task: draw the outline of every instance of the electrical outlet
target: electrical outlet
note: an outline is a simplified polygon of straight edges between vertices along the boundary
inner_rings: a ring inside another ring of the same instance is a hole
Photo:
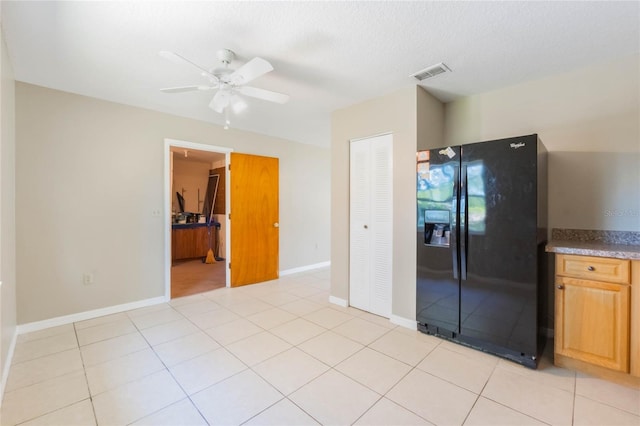
[[[83,284],[85,285],[89,285],[94,283],[94,278],[93,274],[89,273],[84,273],[83,276]]]
[[[152,212],[152,216],[155,217],[160,217],[161,215],[161,210],[159,209],[153,209]]]

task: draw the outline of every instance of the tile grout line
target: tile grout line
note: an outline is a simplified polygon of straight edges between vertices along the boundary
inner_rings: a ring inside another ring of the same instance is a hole
[[[87,389],[88,397],[89,403],[90,401],[94,421],[97,426],[98,424],[97,415],[95,409],[93,398],[89,384],[85,363],[84,357],[82,353],[78,335],[78,331],[76,327],[75,323],[72,323],[73,328],[76,338],[76,342],[78,346],[78,350],[82,363],[83,372]]]
[[[267,329],[260,324],[249,320],[244,314],[239,317],[248,321],[261,329],[260,333],[265,332],[274,337],[284,341],[290,346],[288,348],[273,355],[253,365],[247,365],[232,352],[227,347],[227,345],[223,345],[206,331],[219,326],[212,327],[205,329],[196,324],[188,317],[171,305],[167,305],[172,309],[177,312],[185,319],[194,325],[198,333],[203,333],[220,347],[181,361],[179,364],[193,359],[219,349],[223,349],[247,368],[242,370],[211,385],[194,393],[194,395],[204,391],[220,383],[249,370],[272,388],[274,388],[282,397],[272,404],[242,422],[244,423],[248,422],[286,399],[292,404],[315,421],[319,421],[312,416],[290,399],[291,395],[323,375],[332,370],[336,373],[349,379],[380,396],[375,402],[366,409],[354,422],[356,422],[360,419],[393,390],[403,380],[410,374],[416,371],[427,374],[457,387],[461,389],[469,391],[467,388],[418,368],[419,365],[441,345],[442,341],[440,341],[432,348],[417,362],[415,366],[407,363],[369,346],[398,328],[398,326],[387,330],[371,342],[366,345],[340,333],[334,330],[341,326],[356,318],[360,317],[350,312],[345,312],[338,309],[333,309],[334,311],[349,315],[349,319],[334,326],[328,329],[311,321],[296,313],[286,311],[296,317]],[[318,334],[295,344],[289,342],[271,331],[275,328],[297,320],[302,319],[322,328],[324,330],[319,335],[325,334],[328,330],[342,337],[363,346],[356,351],[334,365],[335,366],[328,365],[318,358],[302,350],[299,346],[310,340],[314,339]],[[259,365],[293,348],[303,352],[306,355],[328,367],[328,369],[307,381],[288,394],[288,396],[275,387],[270,381],[260,375],[254,368]],[[409,365],[410,369],[387,390],[381,394],[348,375],[339,371],[336,367],[360,353],[364,350],[364,348],[370,349],[381,355],[402,363]],[[148,374],[154,374],[160,371],[166,370],[186,396],[186,398],[178,400],[142,417],[143,418],[147,417],[165,409],[183,400],[188,399],[200,416],[208,422],[198,407],[196,406],[191,397],[173,375],[165,361],[161,358],[156,350],[156,347],[152,346],[142,332],[131,318],[127,316],[134,326],[137,332],[143,339],[151,350],[155,357],[159,359],[164,368],[155,372]],[[92,405],[94,419],[97,423],[97,418],[93,401],[93,397],[89,388],[87,369],[79,341],[78,331],[72,322],[76,344],[76,348],[80,353],[85,379],[85,383],[89,392],[89,400]],[[469,417],[477,405],[489,382],[496,372],[500,367],[500,360],[497,361],[479,393],[471,392],[476,394],[476,397],[462,423],[468,421]],[[258,295],[253,295],[249,292],[240,293],[243,295],[262,302],[272,306],[268,309],[281,309],[279,305],[274,305],[261,299],[273,293],[275,292],[268,292]],[[570,422],[575,423],[577,391],[577,378],[574,373],[573,380],[572,421]],[[490,398],[486,398],[501,406],[532,419],[539,420],[533,417],[511,407],[503,404]],[[609,407],[637,416],[636,414],[590,397],[584,397],[590,400]],[[157,346],[175,341],[186,337],[195,334],[195,332],[183,336],[177,337],[166,342],[159,343]],[[389,400],[394,404],[414,414],[420,418],[424,418],[411,410],[392,400]],[[85,400],[84,399],[59,408],[40,416],[42,416],[55,412]],[[90,345],[123,336],[121,335],[90,343]],[[307,301],[311,303],[318,303],[308,298],[298,298],[298,300]],[[248,336],[228,344],[230,345],[251,337],[252,336]],[[325,308],[332,308],[332,306],[320,305],[319,310]],[[377,325],[375,321],[370,321],[364,318],[361,318],[371,324]],[[215,300],[203,296],[203,300],[209,300],[215,303]],[[277,291],[288,294],[288,290],[277,290]],[[518,376],[527,380],[527,376],[518,375]],[[202,301],[194,299],[193,303],[198,303]],[[173,321],[171,321],[157,325],[163,325],[168,324]],[[219,305],[228,310],[228,306]],[[120,358],[131,354],[127,354],[117,357]],[[213,313],[215,310],[210,311],[204,311]],[[132,380],[126,383],[130,383],[136,380]],[[48,356],[53,354],[48,354],[43,356]],[[96,326],[105,324],[96,324]],[[62,352],[65,350],[56,352],[57,353]],[[226,323],[219,325],[220,327]],[[86,329],[92,328],[88,326]],[[188,307],[188,304],[183,305]],[[156,327],[154,326],[148,328]]]
[[[248,422],[284,400],[288,401],[299,409],[308,416],[319,424],[323,424],[321,422],[289,398],[289,396],[327,372],[332,369],[332,367],[319,360],[317,361],[329,367],[328,369],[317,376],[313,377],[293,391],[288,394],[290,395],[285,395],[257,371],[253,368],[287,351],[295,348],[296,349],[315,359],[312,355],[308,354],[298,347],[301,344],[318,336],[314,336],[299,343],[294,345],[274,334],[268,329],[263,329],[267,332],[291,345],[291,347],[256,364],[248,367],[251,371],[259,377],[283,396],[284,397],[257,413],[240,424],[245,424]],[[296,320],[297,319],[303,319],[306,321],[310,321],[303,318],[302,316],[289,312],[297,317],[273,327],[274,328]],[[318,324],[310,322],[323,328],[325,328]],[[319,334],[325,333],[328,329]]]
[[[429,374],[417,368],[418,365],[425,359],[438,347],[439,347],[442,342],[438,342],[438,344],[431,349],[421,360],[417,362],[415,366],[410,365],[411,369],[396,382],[384,395],[385,398],[402,408],[408,411],[430,423],[435,424],[430,420],[415,412],[411,409],[390,398],[387,398],[388,393],[392,390],[403,380],[410,374],[414,371],[418,371],[427,374]],[[370,348],[374,350],[376,349]]]
[[[220,345],[220,349],[224,349],[228,353],[236,359],[242,364],[246,366],[246,368],[234,374],[208,386],[194,393],[193,395],[204,391],[246,371],[249,370],[266,383],[282,396],[279,400],[242,422],[244,424],[284,399],[288,399],[282,392],[253,369],[253,366],[248,365],[238,357],[224,345],[211,336],[205,331],[209,329],[202,329],[201,327],[194,323],[194,325]],[[249,321],[263,330],[262,332],[267,332],[277,338],[284,340],[270,333],[269,330],[264,328],[252,321],[247,319],[246,316],[240,316],[240,318]],[[185,391],[189,399],[201,416],[208,422],[203,414],[192,399],[190,395]],[[291,347],[268,358],[254,365],[258,365],[296,346],[291,345]],[[252,335],[230,343],[231,344],[244,340],[252,336]],[[278,307],[273,305],[256,298],[254,298],[268,304],[273,308],[277,308]],[[225,323],[218,325],[222,327]],[[178,380],[174,376],[174,380]],[[215,326],[210,328],[217,328]],[[288,345],[290,343],[285,341]],[[260,311],[256,313],[263,312]],[[295,318],[290,321],[293,321]],[[178,382],[178,384],[182,387]]]
[[[35,417],[26,419],[16,424],[19,425],[31,421],[43,416],[49,415],[63,409],[71,406],[88,399],[92,406],[92,410],[94,413],[94,421],[95,419],[95,414],[86,376],[86,372],[84,368],[84,362],[80,350],[79,341],[77,336],[77,332],[75,328],[75,323],[71,323],[77,347],[65,349],[18,363],[16,365],[44,358],[49,356],[56,355],[60,353],[77,349],[82,363],[82,370],[73,371],[69,372],[65,374],[47,379],[14,389],[8,392],[7,393],[30,387],[39,385],[47,381],[56,380],[69,375],[78,373],[82,371],[85,378],[85,384],[87,388],[88,398],[73,402],[64,406],[56,408],[41,414]],[[49,337],[56,337],[54,336],[46,336]]]
[[[640,425],[640,409],[638,413],[630,411],[628,409],[613,405],[607,401],[599,400],[587,395],[577,393],[578,372],[574,372],[574,401],[577,396],[602,405],[630,414],[637,417]],[[629,387],[622,385],[618,385],[625,389],[638,392],[638,397],[640,402],[640,388]],[[597,377],[593,376],[588,376],[591,378],[598,379]],[[575,411],[575,403],[574,405],[574,413]]]
[[[136,331],[147,344],[149,349],[153,352],[154,355],[164,367],[164,371],[166,371],[176,383],[188,398],[188,394],[183,390],[181,385],[177,382],[164,362],[158,355],[153,346],[144,335],[138,325],[133,320],[126,311],[125,313],[135,328]],[[162,369],[143,375],[143,376],[119,385],[115,388],[107,390],[101,393],[108,392],[122,386],[127,385],[148,377],[159,372],[163,371]],[[128,423],[130,424],[156,413],[154,411],[153,413],[149,413]],[[157,410],[159,411],[168,407],[179,401],[174,401],[174,402]],[[175,309],[165,302],[170,308],[177,312]],[[133,352],[134,353],[140,352],[148,348],[144,348],[139,351]],[[168,321],[170,322],[159,324],[160,325],[165,325],[173,321]],[[149,314],[153,314],[158,311],[151,311]],[[148,315],[148,314],[145,314],[141,316]],[[161,311],[165,309],[159,309]],[[180,315],[183,315],[179,312]],[[118,357],[122,358],[123,356]]]
[[[285,399],[293,404],[315,421],[321,423],[309,413],[300,407],[286,395],[285,395],[277,388],[265,378],[256,371],[254,367],[280,355],[285,352],[294,348],[301,351],[315,359],[312,355],[308,354],[300,349],[297,345],[292,344],[278,336],[274,334],[268,329],[264,328],[252,321],[247,319],[247,320],[261,328],[262,332],[266,332],[290,345],[290,347],[267,358],[253,365],[247,365],[232,352],[219,342],[218,343],[229,353],[237,359],[248,368],[244,370],[224,379],[201,390],[195,393],[202,392],[245,371],[248,369],[282,396],[280,399],[249,418],[242,423],[243,424],[249,421]],[[306,385],[331,369],[333,368],[320,360],[317,360],[328,367],[329,369],[319,375],[312,378],[300,386],[295,390],[292,393]],[[272,328],[279,326],[298,319],[304,319],[302,316],[289,312],[295,316],[295,318],[273,327]],[[233,344],[251,337],[250,335],[244,338],[230,343],[228,344]],[[326,329],[320,334],[322,334],[330,330]],[[258,298],[255,298],[268,304],[270,304]],[[278,308],[278,306],[272,305],[273,308]],[[292,294],[287,292],[283,290],[286,294]],[[246,319],[245,315],[240,317]],[[312,339],[314,337],[311,337],[305,341]],[[324,328],[324,327],[314,323],[314,324]],[[304,343],[302,341],[298,344]]]
[[[536,421],[545,424],[551,424],[546,421],[532,415],[525,413],[520,410],[510,406],[502,402],[485,395],[482,395],[489,381],[495,372],[502,369],[499,364],[502,359],[499,359],[495,367],[483,389],[480,396],[494,403],[506,408],[519,414],[535,420]],[[554,386],[540,384],[540,386],[549,387],[556,390],[568,393],[570,393],[570,391]],[[519,373],[506,370],[509,373],[517,375],[521,379],[527,380],[531,380],[531,379]],[[573,415],[573,408],[572,410],[572,417]]]
[[[136,329],[136,331],[145,341],[148,345],[148,348],[152,349],[152,352],[159,358],[159,357],[155,349],[150,343],[147,339],[142,333],[141,328],[140,330],[138,326],[128,314],[127,317],[131,322]],[[79,343],[79,339],[77,334],[77,330],[74,323],[73,328],[77,346],[78,351],[80,347]],[[81,358],[83,361],[83,368],[85,376],[85,379],[88,385],[88,380],[86,374],[86,367],[84,364],[84,358],[81,351],[79,351],[81,356]],[[116,336],[90,343],[89,345],[91,344],[99,343],[114,338],[121,337],[119,336]],[[97,324],[93,326],[86,328],[88,329],[92,327],[103,325],[105,325],[118,321],[117,318],[116,320],[101,324]],[[158,359],[161,361],[165,368],[169,373],[171,373],[169,369],[162,359]],[[178,312],[179,313],[188,320],[189,320],[189,318],[184,316],[184,315],[172,306],[169,307]],[[206,331],[200,327],[196,325],[197,328],[202,331]],[[89,390],[89,398],[92,400],[91,392]],[[155,312],[148,312],[150,313],[144,315],[151,315]],[[266,331],[273,335],[268,329],[263,329]],[[159,325],[167,324],[171,322],[170,320],[169,322],[165,323]],[[226,348],[224,345],[221,345],[222,348]],[[109,361],[105,361],[105,363],[111,361],[110,359]],[[94,418],[95,416],[95,408],[94,410]],[[292,345],[292,347],[297,347],[294,345]],[[151,374],[158,373],[156,372],[152,373],[149,374]],[[147,378],[148,375],[143,376]],[[230,353],[235,356],[231,351]],[[299,315],[297,318],[301,318]],[[133,332],[129,334],[133,334],[135,332]],[[176,340],[180,338],[177,338],[173,340]],[[277,356],[279,354],[277,354],[273,356]],[[130,354],[126,354],[125,356],[129,355]],[[165,343],[169,343],[167,342],[162,342]],[[147,328],[151,328],[153,327],[149,327]],[[213,340],[215,341],[215,339],[211,339]],[[219,342],[215,342],[217,343],[219,344]],[[228,348],[227,350],[229,353]],[[242,362],[241,360],[238,361]],[[145,349],[140,349],[143,350]],[[175,381],[175,376],[174,379]],[[131,382],[126,382],[129,383]]]
[[[478,402],[482,396],[482,394],[487,385],[491,379],[495,371],[498,366],[498,362],[496,362],[491,372],[488,376],[487,379],[482,387],[482,389],[476,394],[476,398],[473,404],[463,420],[462,425],[464,425],[473,411]]]

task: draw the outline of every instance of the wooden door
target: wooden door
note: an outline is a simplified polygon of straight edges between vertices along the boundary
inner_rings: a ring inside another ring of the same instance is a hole
[[[556,316],[555,349],[558,354],[616,370],[629,372],[629,285],[625,285],[571,278],[559,277],[556,282]]]
[[[229,284],[233,287],[262,282],[278,278],[279,258],[279,166],[277,158],[267,157],[236,153],[231,153],[230,184],[230,223],[231,253],[230,257],[231,279]]]

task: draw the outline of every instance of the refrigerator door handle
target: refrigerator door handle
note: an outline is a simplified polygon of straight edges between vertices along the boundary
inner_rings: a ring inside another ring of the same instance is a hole
[[[452,209],[450,237],[450,249],[452,254],[453,266],[453,278],[457,280],[459,277],[459,261],[458,239],[458,218],[457,220],[459,209],[459,191],[460,177],[459,175],[460,171],[458,167],[455,167],[454,174],[453,190]]]
[[[460,214],[460,261],[461,279],[466,281],[467,277],[468,229],[468,186],[467,165],[462,165],[461,182],[461,196],[460,205],[461,209]]]

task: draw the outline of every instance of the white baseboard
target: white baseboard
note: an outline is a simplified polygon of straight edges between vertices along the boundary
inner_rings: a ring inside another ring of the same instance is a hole
[[[392,314],[390,318],[390,322],[397,325],[413,330],[417,330],[417,324],[416,320],[412,320]]]
[[[330,266],[331,262],[327,260],[326,262],[322,262],[295,268],[284,270],[279,272],[279,276],[284,276],[307,271],[318,269]]]
[[[347,307],[349,306],[347,300],[339,298],[334,296],[330,296],[329,298],[329,302],[336,305],[343,307]]]
[[[51,327],[63,325],[75,322],[82,321],[98,317],[122,312],[163,303],[168,301],[165,296],[152,298],[124,304],[107,307],[54,318],[18,325],[17,330],[17,335],[40,330]]]

